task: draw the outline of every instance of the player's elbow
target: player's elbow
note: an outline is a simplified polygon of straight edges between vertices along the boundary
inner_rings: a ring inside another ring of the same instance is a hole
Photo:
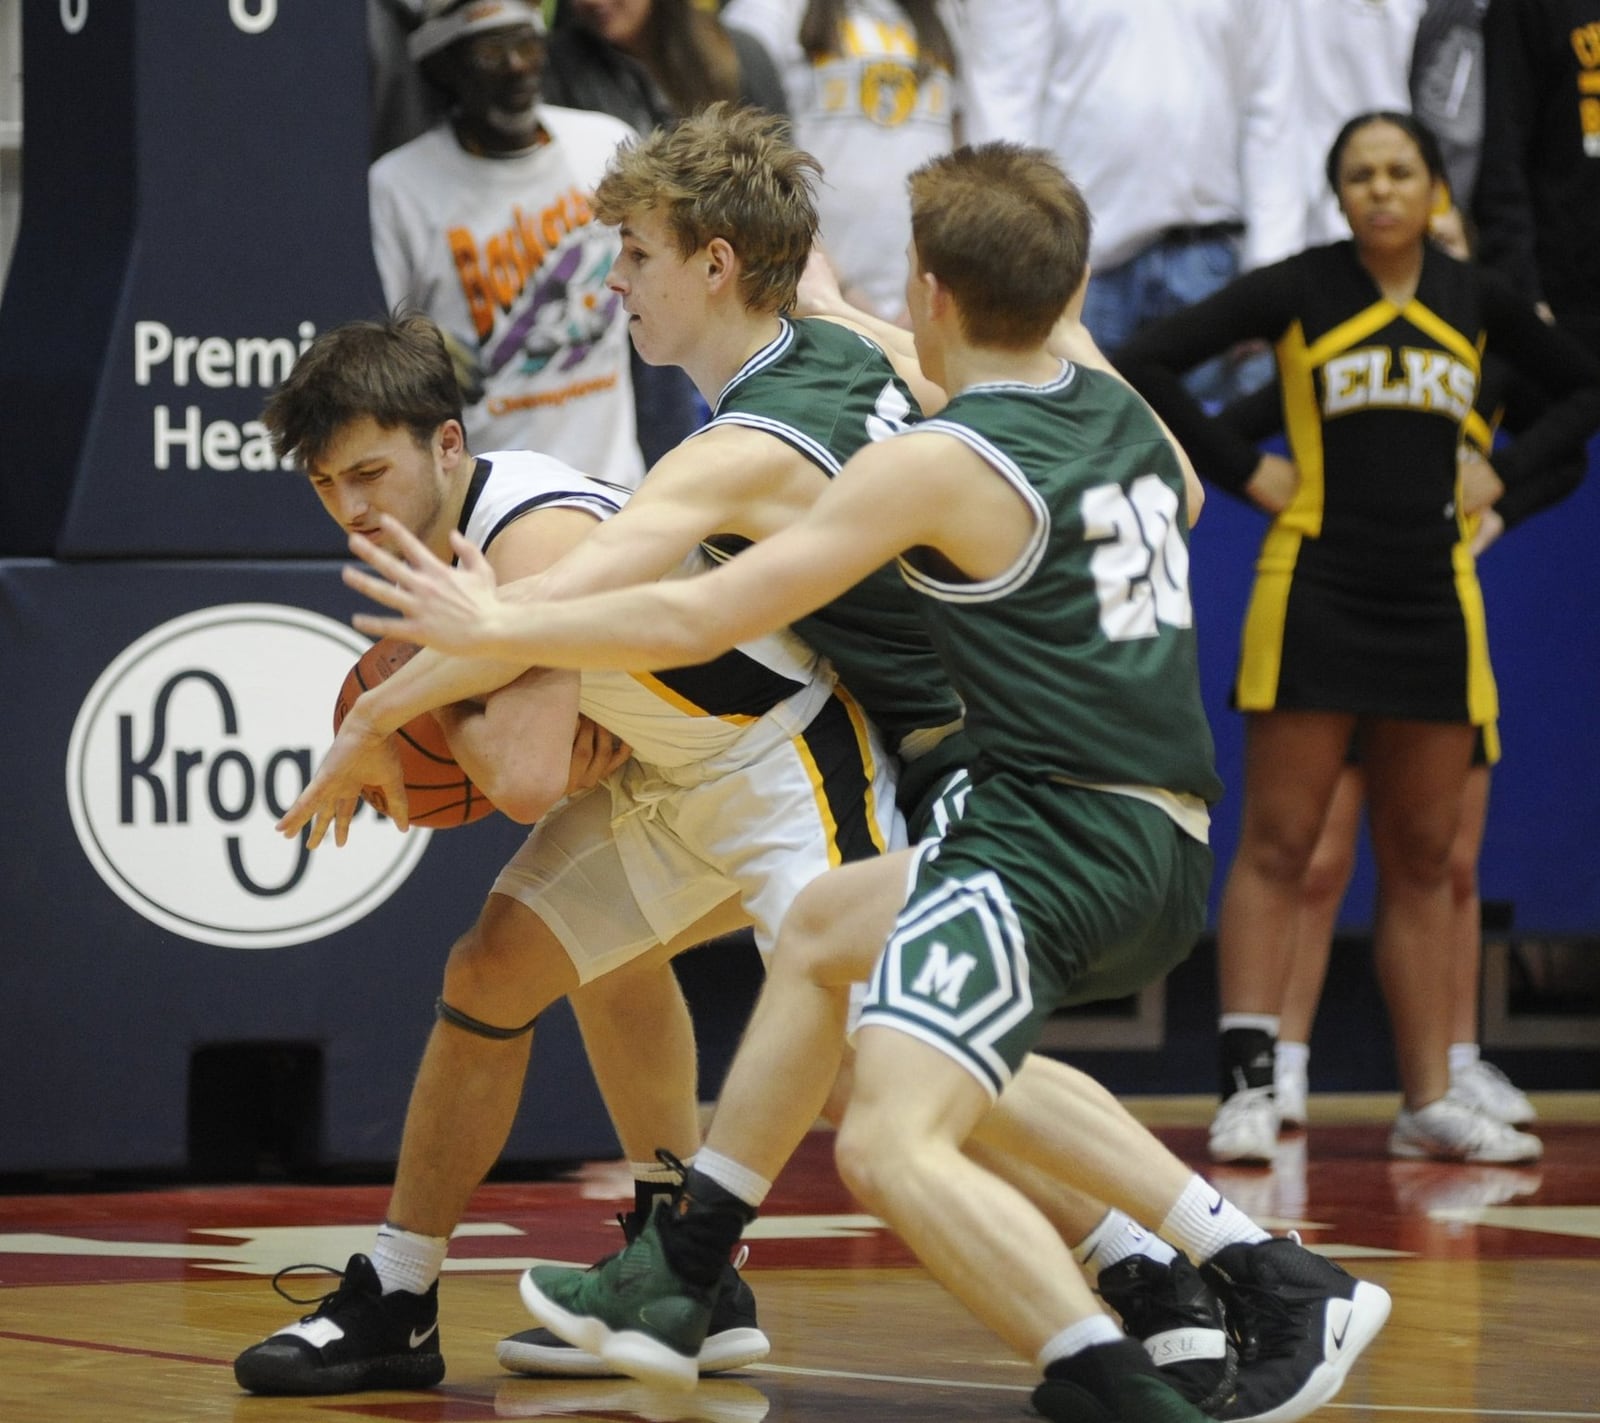
[[[500,812],[518,823],[530,825],[542,818],[566,793],[570,767],[566,760],[558,764],[541,760],[518,761],[507,757],[486,779],[491,783],[479,786]]]

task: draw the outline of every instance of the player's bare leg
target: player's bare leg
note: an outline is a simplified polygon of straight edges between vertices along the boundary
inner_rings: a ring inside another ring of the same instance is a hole
[[[411,1096],[387,1218],[391,1225],[422,1235],[447,1237],[459,1222],[471,1195],[502,1151],[520,1101],[530,1053],[532,1030],[502,1040],[442,1018],[432,1028]],[[554,934],[530,909],[508,896],[490,893],[476,925],[451,949],[441,997],[450,1008],[486,1026],[507,1031],[517,1030],[578,985],[578,973]]]
[[[587,1057],[629,1163],[652,1162],[659,1147],[686,1161],[700,1146],[697,1059],[694,1030],[687,1003],[669,960],[688,933],[676,943],[572,991],[568,996],[584,1041]],[[748,918],[734,897],[690,930],[702,944],[748,924]]]

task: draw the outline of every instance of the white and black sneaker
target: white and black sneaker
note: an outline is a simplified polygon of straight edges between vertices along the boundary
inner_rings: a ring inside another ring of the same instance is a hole
[[[770,1341],[758,1325],[754,1294],[738,1272],[748,1255],[748,1248],[741,1246],[733,1260],[725,1265],[708,1326],[697,1360],[700,1375],[729,1372],[764,1360],[771,1351]],[[522,1331],[499,1341],[495,1354],[500,1365],[510,1372],[536,1377],[598,1378],[623,1377],[622,1371],[587,1351],[564,1341],[552,1331],[541,1327]],[[617,1217],[627,1241],[634,1240],[644,1222],[635,1211]]]
[[[238,1355],[233,1367],[239,1386],[252,1393],[278,1395],[336,1394],[379,1389],[420,1389],[435,1386],[444,1378],[445,1366],[439,1343],[437,1282],[423,1296],[403,1290],[384,1294],[374,1266],[367,1256],[355,1253],[348,1262],[338,1288],[320,1299],[316,1310]],[[273,1286],[292,1303],[313,1303],[288,1294],[279,1281],[291,1271],[323,1267],[293,1266],[274,1277]]]
[[[1392,1302],[1387,1292],[1371,1282],[1356,1280],[1335,1263],[1307,1249],[1294,1234],[1255,1243],[1227,1245],[1201,1267],[1201,1273],[1220,1295],[1240,1358],[1236,1394],[1214,1416],[1239,1423],[1293,1423],[1334,1398],[1359,1354],[1374,1340],[1388,1318]]]

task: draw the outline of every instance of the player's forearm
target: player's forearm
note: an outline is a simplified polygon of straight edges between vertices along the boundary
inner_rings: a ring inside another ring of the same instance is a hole
[[[466,699],[480,698],[514,680],[524,669],[500,659],[450,656],[425,648],[388,679],[363,693],[352,709],[372,731],[384,735],[392,733],[414,717]]]
[[[655,670],[703,662],[733,646],[740,636],[729,618],[707,610],[689,588],[694,581],[621,589],[567,601],[520,604],[502,602],[484,623],[477,647],[489,657],[518,660],[550,668]]]

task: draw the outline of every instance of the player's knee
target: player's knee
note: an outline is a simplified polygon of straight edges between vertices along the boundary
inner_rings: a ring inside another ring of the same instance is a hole
[[[862,1203],[875,1210],[885,1199],[896,1180],[918,1167],[927,1144],[899,1106],[897,1094],[884,1095],[873,1091],[870,1083],[863,1087],[857,1077],[851,1098],[845,1106],[835,1137],[835,1159],[843,1181]]]
[[[847,1048],[845,1057],[836,1076],[822,1110],[822,1117],[837,1129],[843,1121],[848,1107],[853,1079],[853,1063],[851,1055]]]
[[[875,1113],[850,1107],[846,1110],[835,1136],[834,1150],[836,1167],[843,1182],[857,1200],[870,1211],[879,1212],[883,1198],[883,1185],[889,1169],[888,1160],[892,1153],[891,1138],[876,1130]]]
[[[514,921],[485,914],[453,947],[445,968],[442,999],[463,1013],[490,1023],[511,1025],[530,1021],[569,989],[577,976],[558,944],[541,942],[516,934]]]
[[[769,976],[799,976],[823,986],[839,987],[867,979],[882,945],[862,942],[849,934],[827,892],[815,882],[796,897],[785,915],[769,966]]]

